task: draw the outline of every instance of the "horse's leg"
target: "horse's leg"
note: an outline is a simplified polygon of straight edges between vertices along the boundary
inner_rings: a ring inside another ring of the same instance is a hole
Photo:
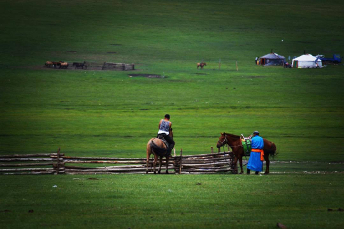
[[[239,161],[241,170],[240,174],[241,174],[245,173],[243,171],[242,160],[242,156],[240,156]]]
[[[237,162],[238,158],[236,156],[234,159],[234,164],[233,162],[234,168],[233,169],[235,170],[233,170],[236,175],[238,172],[237,166]]]
[[[168,170],[169,156],[170,155],[166,156],[166,174],[170,173],[168,171]]]
[[[266,175],[269,174],[269,166],[270,164],[269,155],[267,152],[265,155],[264,153],[264,158],[266,162],[266,168],[265,173]]]
[[[159,159],[159,168],[158,173],[160,174],[161,173],[162,161],[162,156],[160,156]]]
[[[156,167],[157,159],[158,159],[156,154],[154,154],[153,168],[154,174],[156,174]]]
[[[149,147],[147,145],[147,154],[146,169],[146,174],[148,174],[149,166],[150,151]]]

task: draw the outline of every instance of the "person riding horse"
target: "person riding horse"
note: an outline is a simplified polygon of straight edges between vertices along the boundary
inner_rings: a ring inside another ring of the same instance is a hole
[[[172,137],[169,135],[172,130],[172,122],[170,122],[170,115],[168,114],[166,114],[163,120],[162,118],[159,123],[159,129],[157,137],[161,139],[165,139],[169,146],[167,150],[169,156],[171,153],[171,151],[174,147],[175,143]]]

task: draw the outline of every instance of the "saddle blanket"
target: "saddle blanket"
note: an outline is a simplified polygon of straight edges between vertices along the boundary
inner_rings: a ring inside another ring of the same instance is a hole
[[[244,155],[246,156],[250,156],[251,150],[251,139],[247,138],[242,138],[241,141],[242,141],[242,145],[244,150]]]

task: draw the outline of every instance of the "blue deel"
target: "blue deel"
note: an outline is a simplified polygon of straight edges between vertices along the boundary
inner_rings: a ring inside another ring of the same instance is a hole
[[[247,167],[247,169],[248,169],[259,172],[263,171],[263,161],[260,160],[261,155],[260,154],[260,153],[255,152],[251,152]]]
[[[251,141],[251,148],[254,149],[263,149],[264,147],[264,143],[263,138],[257,135],[253,137]]]

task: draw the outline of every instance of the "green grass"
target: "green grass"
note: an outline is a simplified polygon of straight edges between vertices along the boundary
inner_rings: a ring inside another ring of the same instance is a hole
[[[158,121],[166,113],[171,113],[177,150],[183,148],[185,154],[193,154],[209,152],[211,146],[215,146],[221,131],[226,131],[230,133],[249,135],[256,128],[268,139],[277,143],[280,160],[312,160],[343,161],[343,143],[341,133],[343,111],[341,103],[343,96],[340,85],[344,82],[340,76],[327,75],[327,69],[319,70],[327,76],[310,74],[318,70],[310,70],[303,75],[291,76],[283,69],[273,69],[268,71],[281,72],[282,76],[274,76],[257,67],[256,77],[245,74],[241,76],[237,73],[227,75],[224,71],[203,70],[210,75],[178,75],[163,79],[129,78],[127,73],[82,71],[40,71],[16,70],[1,78],[2,92],[2,150],[3,154],[23,152],[55,151],[61,146],[62,152],[77,155],[103,155],[144,157],[146,141],[156,134]]]
[[[2,228],[19,228],[23,225],[27,228],[95,228],[99,227],[106,228],[226,228],[229,226],[237,228],[274,228],[278,221],[290,228],[341,228],[344,224],[341,212],[336,211],[341,205],[343,201],[342,174],[333,174],[329,175],[280,175],[274,176],[206,175],[164,176],[142,175],[124,175],[114,176],[108,175],[86,176],[8,176],[2,177],[3,187],[0,192],[2,209],[1,216]],[[21,195],[24,189],[26,196]],[[328,208],[336,210],[328,212]]]
[[[279,153],[270,169],[272,176],[208,175],[196,176],[148,176],[144,175],[92,176],[99,180],[88,180],[89,176],[1,176],[0,221],[1,228],[67,228],[91,227],[114,228],[229,228],[273,228],[278,221],[292,228],[343,228],[342,212],[327,212],[327,208],[343,208],[342,174],[344,157],[343,120],[343,64],[320,69],[285,69],[277,67],[266,68],[252,64],[255,57],[267,54],[271,50],[287,57],[299,56],[305,52],[330,56],[335,53],[344,55],[343,36],[344,7],[342,1],[298,1],[278,2],[270,0],[262,2],[252,1],[157,1],[97,1],[93,0],[75,1],[15,1],[5,0],[0,2],[1,33],[0,42],[0,154],[55,152],[61,147],[61,152],[69,156],[144,157],[147,140],[156,135],[159,120],[167,113],[171,114],[177,150],[183,149],[183,155],[206,153],[215,146],[221,132],[248,135],[258,129],[262,136],[276,143]],[[42,68],[46,60],[87,61],[100,64],[106,62],[135,63],[136,70],[132,72],[80,70],[56,70]],[[159,79],[127,76],[133,74],[159,74],[167,77]],[[202,70],[196,70],[196,63],[204,60],[208,65]],[[289,164],[283,161],[298,161]]]

